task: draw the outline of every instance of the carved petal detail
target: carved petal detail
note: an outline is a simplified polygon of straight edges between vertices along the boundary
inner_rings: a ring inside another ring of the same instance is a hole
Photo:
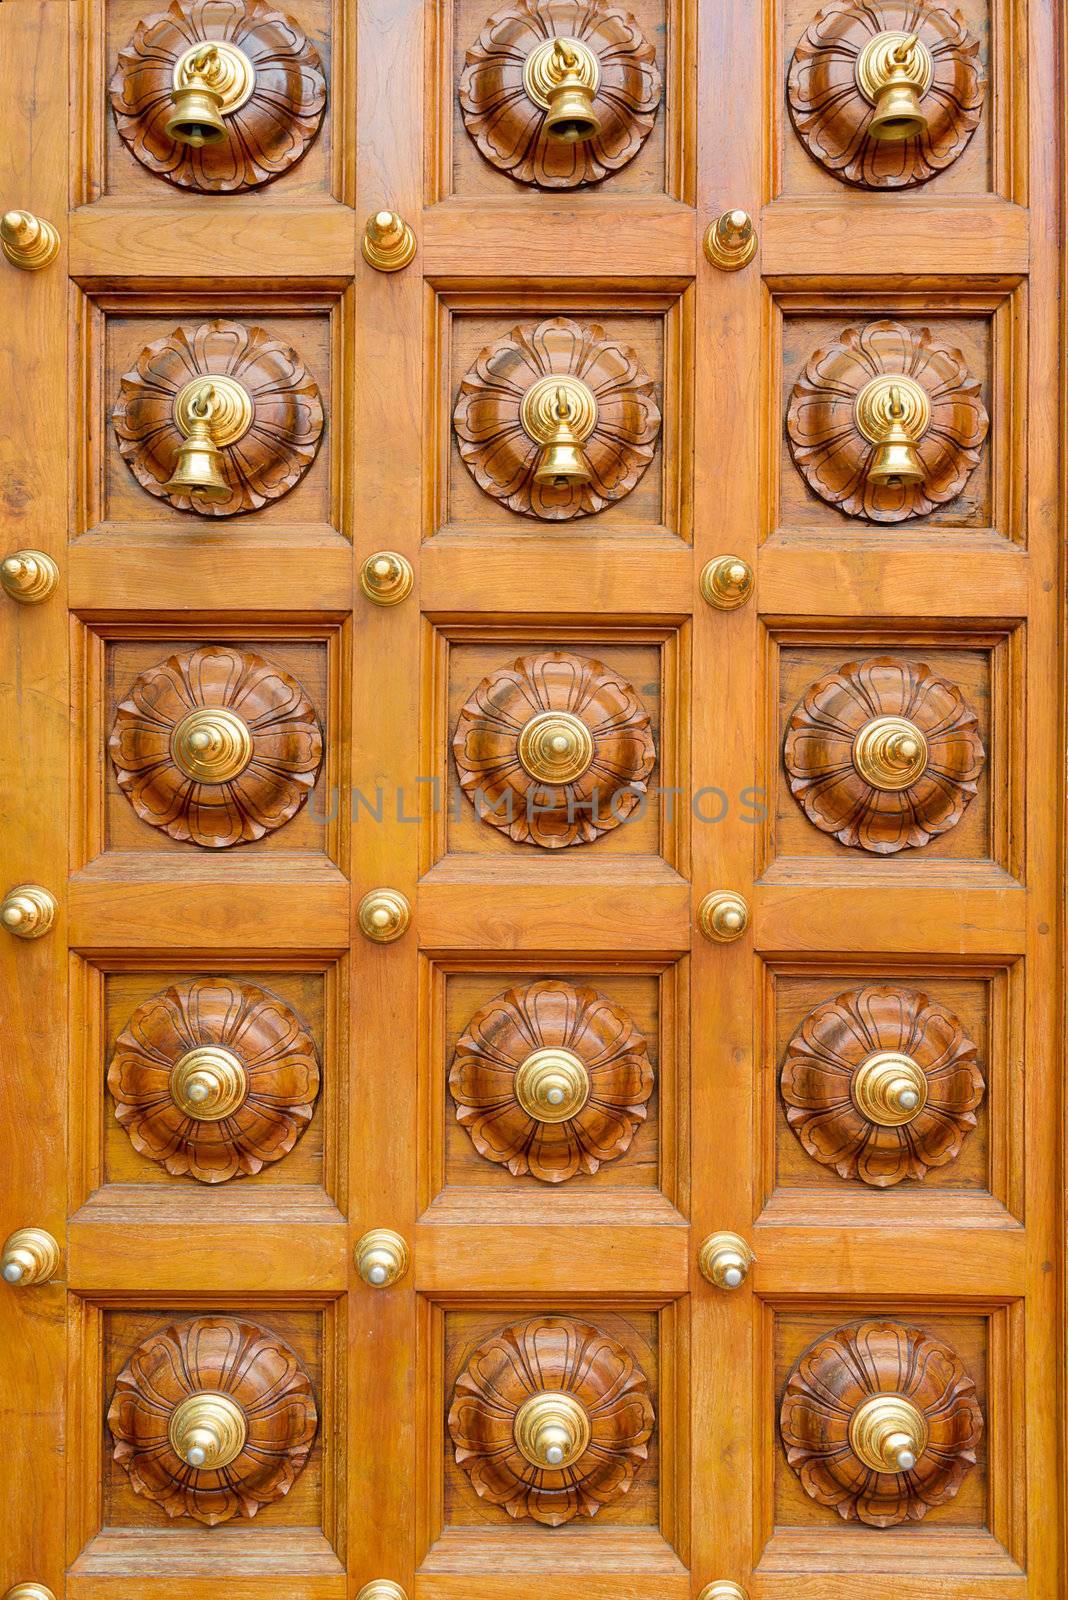
[[[838,339],[815,351],[792,389],[787,416],[787,433],[794,461],[814,493],[844,513],[879,523],[891,523],[927,514],[960,494],[977,464],[989,429],[989,417],[981,396],[981,383],[970,374],[961,351],[934,339],[928,329],[915,329],[891,319],[845,330]],[[878,448],[862,434],[853,414],[856,397],[869,381],[884,375],[912,377],[927,392],[931,421],[915,446],[924,474],[922,483],[892,485],[874,482],[867,476]]]
[[[974,1382],[950,1345],[918,1329],[887,1321],[871,1321],[840,1328],[819,1338],[799,1359],[784,1388],[779,1427],[786,1455],[807,1494],[822,1505],[835,1508],[843,1519],[884,1527],[922,1519],[929,1508],[953,1499],[967,1470],[974,1464],[984,1425]],[[878,1472],[864,1465],[850,1445],[849,1424],[854,1410],[871,1396],[882,1393],[903,1396],[924,1416],[928,1442],[910,1471]]]
[[[837,179],[868,189],[897,189],[920,184],[942,172],[960,156],[980,121],[986,89],[986,72],[979,58],[979,42],[967,29],[962,13],[912,0],[832,0],[820,10],[793,52],[788,79],[788,102],[795,129],[809,154]],[[928,124],[925,134],[900,141],[872,138],[868,132],[875,108],[857,86],[855,71],[858,56],[872,37],[884,31],[914,32],[931,53],[933,68],[932,84],[920,103]]]
[[[518,0],[490,16],[475,44],[468,51],[458,90],[466,129],[487,161],[519,181],[552,190],[599,182],[634,158],[652,127],[663,86],[653,47],[629,12],[602,0]],[[601,129],[594,138],[570,144],[547,135],[545,128],[547,112],[528,97],[523,85],[526,58],[546,40],[556,37],[575,39],[586,45],[598,57],[600,82],[593,104]]]
[[[219,1183],[237,1176],[254,1174],[289,1153],[311,1119],[321,1079],[314,1040],[295,1013],[276,996],[255,986],[216,978],[172,985],[139,1005],[117,1039],[108,1072],[108,1086],[115,1102],[115,1111],[136,1149],[176,1176],[187,1175],[205,1183]],[[248,1093],[242,1104],[220,1121],[198,1120],[179,1107],[169,1090],[174,1066],[189,1052],[207,1046],[220,1047],[236,1056],[247,1075]]]
[[[457,1463],[466,1470],[477,1494],[516,1518],[527,1517],[555,1527],[581,1513],[593,1518],[601,1507],[629,1491],[656,1423],[646,1377],[628,1350],[595,1327],[568,1317],[540,1316],[505,1327],[475,1349],[456,1383],[448,1421]],[[569,1465],[558,1469],[533,1467],[516,1445],[513,1432],[516,1416],[524,1402],[542,1390],[568,1393],[584,1408],[590,1424],[589,1446]]]
[[[640,803],[656,758],[649,716],[632,686],[606,664],[563,651],[518,658],[512,666],[499,669],[481,682],[460,711],[452,746],[460,783],[482,820],[502,830],[515,840],[551,849],[590,842],[624,822]],[[561,784],[545,783],[530,776],[519,760],[519,735],[529,720],[545,711],[565,711],[584,723],[592,739],[593,755],[588,769],[574,781]]]
[[[177,0],[167,9],[138,22],[131,43],[119,53],[117,69],[109,86],[118,132],[133,156],[150,171],[182,187],[212,194],[245,190],[270,182],[300,161],[319,130],[326,103],[326,79],[318,52],[293,19],[258,0]],[[198,41],[225,41],[241,50],[253,67],[256,82],[246,103],[224,116],[227,138],[198,148],[172,139],[165,127],[174,105],[171,94],[177,60]]]
[[[921,846],[956,825],[975,794],[986,758],[975,715],[955,685],[937,676],[928,666],[882,656],[862,663],[849,663],[811,685],[789,719],[783,756],[791,790],[812,823],[844,844],[884,855]],[[872,787],[853,763],[853,740],[863,726],[883,716],[901,717],[913,723],[927,740],[927,768],[906,788],[889,792]]]
[[[141,349],[134,369],[124,374],[112,418],[122,455],[142,487],[180,510],[223,517],[257,509],[289,492],[306,472],[317,454],[323,428],[323,409],[318,386],[296,351],[263,329],[218,319],[190,328],[182,327]],[[215,502],[200,495],[166,494],[165,489],[184,439],[173,417],[174,399],[186,384],[200,377],[223,376],[233,378],[248,392],[253,404],[253,421],[243,437],[221,449],[223,473],[232,491],[229,498]]]
[[[239,1514],[252,1518],[263,1505],[286,1496],[305,1464],[317,1431],[317,1409],[310,1379],[294,1351],[279,1336],[245,1319],[219,1315],[199,1317],[166,1326],[147,1337],[133,1353],[117,1379],[108,1414],[114,1457],[128,1474],[133,1491],[160,1504],[169,1517],[187,1516],[211,1526]],[[199,1391],[226,1395],[241,1408],[248,1433],[243,1447],[230,1465],[216,1469],[192,1468],[176,1453],[167,1435],[171,1415],[182,1402]]]
[[[929,1168],[943,1166],[958,1157],[966,1135],[976,1126],[975,1112],[986,1090],[975,1045],[954,1013],[924,994],[898,987],[871,987],[845,992],[815,1008],[797,1029],[787,1048],[780,1079],[787,1120],[810,1157],[844,1177],[884,1188],[908,1178],[922,1180]],[[906,1055],[923,1073],[927,1084],[924,1103],[911,1120],[895,1127],[879,1124],[863,1114],[850,1094],[854,1074],[863,1063],[881,1051]]]
[[[263,837],[296,815],[314,785],[323,754],[323,739],[314,708],[295,678],[253,652],[225,646],[207,646],[172,656],[139,676],[118,708],[108,744],[118,783],[142,820],[181,841],[221,849]],[[171,748],[175,730],[186,715],[199,707],[226,708],[245,722],[251,736],[252,756],[246,768],[231,781],[214,783],[193,780],[177,765]]]
[[[481,351],[473,367],[462,379],[453,418],[460,455],[481,488],[515,512],[545,520],[567,520],[599,511],[632,491],[652,460],[662,419],[652,383],[633,350],[608,337],[602,327],[554,316],[529,329],[520,327]],[[536,381],[549,375],[571,375],[586,384],[596,399],[597,421],[582,450],[593,481],[567,485],[534,483],[540,450],[521,425],[523,395]]]

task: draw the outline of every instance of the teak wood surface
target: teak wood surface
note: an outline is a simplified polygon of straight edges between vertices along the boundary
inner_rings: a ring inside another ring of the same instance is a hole
[[[456,87],[493,0],[288,0],[327,71],[326,115],[302,159],[264,187],[221,196],[177,188],[137,163],[114,126],[107,84],[151,0],[3,0],[0,11],[0,208],[25,207],[59,227],[60,257],[35,274],[0,263],[0,553],[42,549],[59,563],[60,589],[39,607],[0,599],[0,889],[36,881],[57,896],[56,924],[35,942],[0,934],[0,1232],[46,1227],[63,1250],[55,1282],[0,1290],[0,1593],[31,1580],[70,1600],[351,1600],[375,1578],[418,1600],[687,1600],[718,1579],[753,1600],[1053,1600],[1064,1591],[1063,611],[1062,16],[1054,0],[959,0],[991,80],[980,125],[947,171],[903,193],[847,188],[800,146],[785,103],[788,65],[818,0],[632,0],[664,78],[664,99],[631,160],[596,187],[539,193],[486,162],[465,130]],[[258,654],[299,683],[322,727],[323,764],[306,806],[262,839],[210,852],[151,827],[131,809],[106,752],[117,708],[141,673],[205,644]],[[106,1088],[112,1050],[131,1015],[160,991],[208,978],[277,995],[312,1035],[323,1080],[307,1130],[264,1170],[213,1184],[173,1172],[132,1145]],[[106,1423],[117,1380],[140,1345],[196,1317],[248,1320],[293,1352],[313,1391],[319,1432],[289,1493],[216,1527],[166,1513],[134,1489]],[[521,517],[478,489],[450,431],[461,380],[485,347],[555,316],[604,327],[650,373],[663,422],[652,461],[631,494],[576,522]],[[143,490],[120,455],[110,419],[125,374],[150,342],[215,318],[267,329],[314,372],[326,417],[321,448],[289,492],[249,515],[197,516]],[[954,1496],[899,1526],[865,1526],[806,1494],[778,1435],[783,1391],[806,1350],[866,1321],[902,1325],[950,1348],[975,1387],[983,1433]],[[656,1423],[626,1492],[553,1528],[478,1496],[446,1424],[458,1380],[503,1329],[544,1317],[597,1330],[639,1369]],[[884,318],[961,350],[992,424],[974,473],[933,515],[886,526],[848,517],[805,487],[784,432],[790,393],[816,346]],[[473,1017],[504,993],[550,979],[601,993],[642,1032],[656,1079],[643,1118],[620,1157],[554,1185],[479,1156],[448,1089],[455,1049]],[[777,1081],[791,1039],[817,1007],[869,986],[917,991],[954,1015],[975,1044],[986,1090],[955,1160],[881,1189],[811,1159],[787,1120]],[[649,804],[597,839],[548,852],[478,821],[450,754],[459,711],[484,680],[519,659],[554,651],[594,659],[635,688],[656,743]],[[889,655],[948,679],[974,711],[987,760],[973,801],[947,833],[884,858],[812,826],[792,794],[781,754],[788,720],[810,685],[850,664]],[[373,272],[359,252],[365,218],[389,205],[414,227],[419,253],[396,275]],[[735,206],[753,215],[759,253],[740,273],[715,271],[700,248],[707,223]],[[393,1288],[362,1283],[352,1248],[371,1227],[402,1234],[412,1265]],[[413,923],[397,943],[369,943],[355,924],[360,897],[382,885],[409,897]],[[382,548],[409,558],[416,587],[397,607],[372,606],[357,584],[363,559]],[[699,1243],[729,1229],[756,1253],[746,1282],[723,1292],[698,1273]],[[730,553],[754,568],[754,597],[736,610],[713,610],[697,585],[704,563]],[[693,912],[717,888],[745,896],[751,922],[736,943],[703,939]]]

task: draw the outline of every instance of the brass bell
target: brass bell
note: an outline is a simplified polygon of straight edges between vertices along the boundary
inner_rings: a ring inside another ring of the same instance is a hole
[[[912,438],[906,426],[906,406],[896,385],[891,391],[887,410],[888,424],[885,437],[879,446],[868,472],[869,479],[878,485],[896,484],[913,485],[924,481],[925,474]]]
[[[884,32],[872,38],[861,53],[856,69],[858,83],[875,108],[868,130],[870,137],[881,141],[898,142],[923,135],[927,129],[927,118],[921,107],[921,98],[929,89],[933,73],[931,53],[915,33]]]
[[[554,63],[558,63],[558,85],[550,93],[545,126],[547,134],[564,142],[577,143],[594,137],[600,130],[600,120],[594,109],[594,91],[584,79],[581,59],[574,43],[559,38],[554,41]]]
[[[581,440],[575,431],[571,406],[566,389],[560,387],[553,406],[555,424],[552,437],[544,444],[534,475],[534,482],[560,485],[590,482],[592,476],[582,453]]]
[[[186,496],[197,493],[209,501],[221,501],[230,498],[231,490],[222,470],[222,454],[212,435],[212,415],[215,392],[211,384],[205,383],[189,400],[180,422],[187,436],[179,451],[171,476],[163,486],[165,493]]]
[[[208,75],[217,65],[218,53],[215,46],[208,45],[186,62],[183,82],[172,91],[174,107],[165,125],[165,132],[174,140],[197,148],[222,142],[228,135],[222,116],[223,94],[213,85]]]

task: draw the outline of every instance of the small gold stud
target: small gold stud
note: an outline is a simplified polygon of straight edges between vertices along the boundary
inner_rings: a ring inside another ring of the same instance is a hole
[[[3,1596],[3,1600],[56,1600],[55,1593],[45,1585],[31,1581],[17,1583],[7,1590]]]
[[[700,575],[700,590],[705,601],[717,609],[733,609],[741,606],[752,596],[754,581],[753,568],[742,558],[731,554],[714,559],[706,564]]]
[[[60,240],[58,232],[52,224],[28,211],[22,210],[9,210],[0,220],[0,249],[11,264],[23,271],[36,271],[50,264],[59,252]]]
[[[744,1281],[755,1257],[747,1244],[739,1235],[728,1232],[721,1232],[709,1236],[702,1242],[698,1254],[699,1269],[707,1281],[717,1288],[728,1290],[739,1287]]]
[[[51,556],[39,551],[22,549],[5,558],[0,565],[0,584],[11,599],[22,604],[38,604],[49,598],[55,592],[59,579],[59,568]]]
[[[57,903],[53,895],[41,885],[24,884],[11,888],[0,904],[0,922],[12,936],[24,939],[35,939],[47,933],[53,924],[57,909]]]
[[[730,891],[714,891],[703,898],[697,910],[697,920],[701,931],[707,938],[719,942],[731,942],[742,936],[749,924],[749,907],[741,896]]]
[[[380,210],[368,218],[362,241],[362,254],[366,262],[376,270],[385,273],[397,272],[407,266],[414,257],[417,247],[413,230],[398,213],[390,210]]]
[[[747,1592],[739,1585],[729,1580],[716,1580],[704,1587],[700,1592],[697,1600],[748,1600]]]
[[[375,1579],[363,1586],[356,1596],[356,1600],[407,1600],[407,1595],[402,1586],[388,1579]]]
[[[361,566],[359,580],[361,589],[366,598],[375,604],[384,607],[398,604],[410,595],[414,581],[413,567],[404,555],[393,551],[381,550],[367,557]]]
[[[6,1239],[0,1257],[0,1275],[5,1283],[14,1286],[25,1287],[50,1281],[58,1271],[60,1260],[60,1247],[54,1237],[45,1230],[31,1227],[18,1230]]]
[[[707,258],[712,265],[724,271],[737,271],[744,267],[752,260],[757,248],[757,237],[750,215],[740,208],[723,213],[709,225],[704,234],[703,247]]]
[[[410,1253],[404,1238],[390,1229],[373,1229],[364,1234],[357,1243],[354,1252],[356,1266],[362,1280],[373,1288],[385,1288],[396,1284],[406,1273],[410,1264]]]
[[[387,943],[399,939],[408,929],[411,919],[411,906],[406,897],[398,891],[387,888],[382,888],[366,892],[359,904],[357,914],[358,925],[364,936],[375,942]]]

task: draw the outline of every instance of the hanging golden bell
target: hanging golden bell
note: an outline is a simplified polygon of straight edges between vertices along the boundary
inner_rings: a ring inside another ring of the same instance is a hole
[[[231,492],[222,471],[222,453],[212,439],[210,421],[206,417],[191,421],[189,435],[180,448],[172,475],[163,486],[165,493],[186,496],[196,493],[211,501],[227,500]]]
[[[928,124],[920,102],[930,86],[933,75],[933,61],[929,50],[915,33],[888,31],[874,36],[863,49],[857,61],[856,76],[859,87],[876,108],[867,131],[873,139],[891,142],[922,136],[926,132]]]
[[[162,486],[165,493],[186,496],[196,494],[210,501],[223,501],[230,497],[232,488],[224,472],[223,449],[241,439],[253,422],[254,408],[250,394],[237,380],[225,375],[195,378],[180,389],[174,401],[173,416],[175,426],[184,437],[170,479]]]
[[[533,476],[535,483],[563,486],[592,482],[592,474],[582,448],[595,427],[597,414],[595,397],[586,384],[572,376],[550,374],[537,381],[524,395],[521,407],[521,423],[528,436],[542,448]]]
[[[881,486],[912,486],[923,482],[926,474],[916,446],[930,424],[930,402],[925,388],[909,376],[883,374],[867,383],[858,395],[855,404],[855,419],[860,432],[876,449],[867,472],[868,481]]]
[[[562,142],[577,143],[594,137],[600,132],[601,122],[593,102],[600,82],[599,57],[589,46],[577,39],[555,37],[545,41],[529,55],[524,65],[524,87],[530,99],[547,113],[544,126],[547,135]]]
[[[223,94],[208,76],[217,63],[217,47],[208,45],[186,62],[181,82],[176,84],[172,92],[174,107],[165,125],[167,135],[179,142],[198,148],[223,141],[228,135],[222,116]]]

